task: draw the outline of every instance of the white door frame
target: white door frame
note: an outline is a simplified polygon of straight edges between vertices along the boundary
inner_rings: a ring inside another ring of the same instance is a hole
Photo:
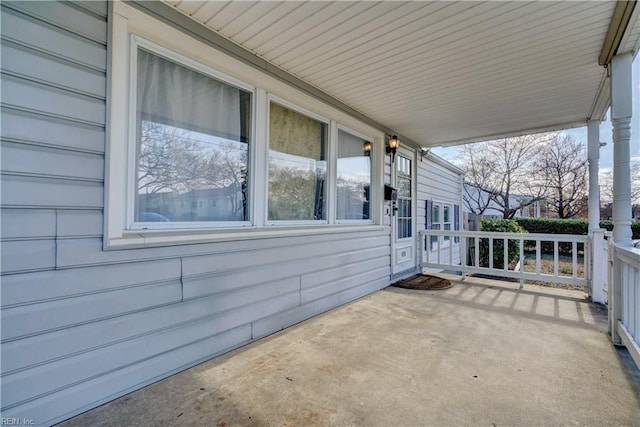
[[[398,216],[401,211],[394,211],[392,205],[391,228],[391,269],[392,277],[400,277],[415,273],[418,263],[417,256],[416,237],[417,229],[416,218],[417,208],[416,204],[417,200],[417,172],[416,151],[408,148],[400,147],[391,166],[391,172],[392,186],[398,189],[398,180],[397,173],[399,158],[402,157],[410,161],[411,179],[411,224],[410,228],[411,236],[406,238],[398,239]]]

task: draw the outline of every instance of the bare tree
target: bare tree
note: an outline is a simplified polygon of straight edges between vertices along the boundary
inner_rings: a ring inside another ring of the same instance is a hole
[[[474,155],[476,152],[471,145],[466,145],[462,147],[462,154],[468,160],[464,167],[465,177],[463,200],[464,203],[471,213],[477,215],[483,215],[486,210],[490,205],[494,194],[494,189],[491,181],[494,169],[493,160],[483,157]]]
[[[613,202],[613,170],[605,170],[600,173],[599,179],[600,183],[600,187],[601,203],[609,203]],[[632,204],[640,204],[640,162],[631,163],[631,198]]]
[[[175,212],[184,200],[194,201],[198,196],[213,207],[217,199],[227,200],[228,210],[223,215],[227,218],[246,218],[247,164],[247,146],[243,143],[222,138],[205,137],[180,128],[149,121],[142,121],[137,165],[138,195],[146,200],[143,204],[146,208],[151,206],[169,216],[184,216],[184,212],[180,213]],[[202,211],[200,215],[221,215],[212,211]],[[209,192],[206,196],[202,191]]]
[[[166,191],[184,192],[201,186],[199,182],[205,171],[205,161],[200,157],[198,143],[186,137],[187,132],[174,127],[165,126],[155,122],[143,121],[140,148],[138,159],[138,193],[156,193]]]
[[[472,194],[465,194],[465,204],[474,212],[481,214],[490,206],[500,211],[505,219],[512,219],[519,209],[533,204],[544,197],[545,188],[536,181],[532,172],[535,168],[535,157],[542,144],[549,139],[549,135],[524,135],[479,143],[463,147],[462,152],[465,162],[465,178]],[[517,197],[523,195],[529,197]]]
[[[551,211],[556,213],[560,219],[575,217],[581,213],[585,206],[584,202],[587,192],[587,158],[584,144],[577,142],[571,135],[554,134],[545,144],[541,146],[534,165],[534,173],[538,174],[538,181],[544,188]]]

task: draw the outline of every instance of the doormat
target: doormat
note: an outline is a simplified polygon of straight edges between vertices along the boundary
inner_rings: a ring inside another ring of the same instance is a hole
[[[397,282],[391,286],[407,289],[424,290],[442,290],[451,288],[453,285],[450,280],[428,275],[416,275]]]

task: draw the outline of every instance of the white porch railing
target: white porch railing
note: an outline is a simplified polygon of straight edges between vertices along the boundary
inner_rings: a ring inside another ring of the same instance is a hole
[[[640,249],[631,247],[621,247],[610,241],[609,246],[609,305],[610,333],[615,344],[623,344],[627,347],[635,362],[640,368]]]
[[[456,231],[448,230],[421,230],[419,234],[420,242],[422,268],[428,268],[519,279],[522,287],[523,280],[534,280],[588,287],[589,263],[588,236],[549,234]],[[501,259],[496,260],[494,256],[500,250],[500,246],[504,248],[512,248],[517,255],[515,260],[509,258],[508,250],[504,250]],[[552,247],[551,253],[543,253],[543,246]],[[552,264],[551,268],[543,268],[543,263]],[[561,255],[561,249],[569,255]],[[484,252],[481,257],[481,244]],[[525,255],[525,249],[531,250]],[[564,267],[559,263],[563,260]]]

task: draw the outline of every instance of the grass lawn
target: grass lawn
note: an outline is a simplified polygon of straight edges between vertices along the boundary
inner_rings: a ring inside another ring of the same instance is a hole
[[[572,256],[560,255],[558,257],[559,264],[558,267],[558,274],[561,276],[572,277],[573,273],[573,261]],[[541,254],[541,273],[554,275],[554,257],[550,254]],[[523,268],[525,272],[535,272],[536,268],[535,251],[529,252],[525,251],[524,264]],[[551,287],[563,288],[568,289],[582,290],[583,288],[579,286],[545,282],[532,280],[525,280],[525,283]],[[580,253],[577,257],[577,277],[584,277],[584,256]]]

